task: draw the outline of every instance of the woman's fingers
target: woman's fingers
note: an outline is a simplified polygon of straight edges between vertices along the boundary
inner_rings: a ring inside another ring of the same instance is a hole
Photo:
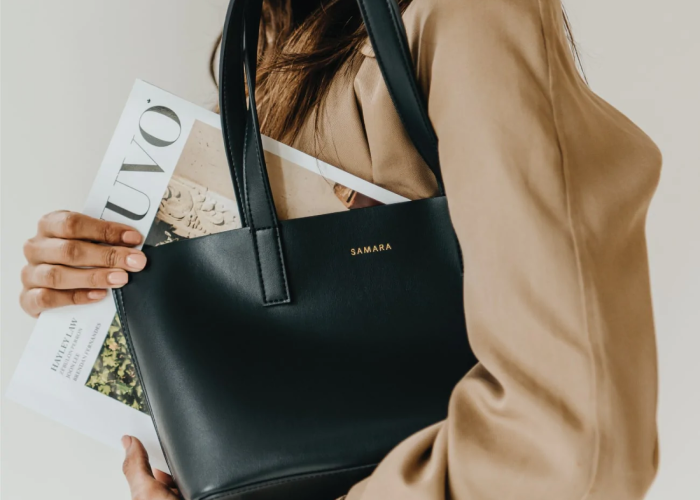
[[[65,265],[73,267],[90,267],[119,268],[131,271],[139,271],[143,269],[146,263],[146,258],[142,251],[126,247],[102,245],[85,241],[54,238],[38,237],[27,241],[24,248],[25,257],[32,264],[44,263]]]
[[[128,482],[131,491],[132,499],[155,500],[174,500],[178,498],[170,489],[170,488],[156,479],[153,474],[150,467],[146,450],[138,439],[130,436],[123,436],[122,443],[126,453],[126,457],[123,466],[123,472]]]
[[[25,266],[22,272],[22,282],[26,288],[47,288],[61,290],[84,289],[118,288],[128,283],[128,274],[122,269],[108,269],[98,268],[80,269],[59,265],[41,264],[36,266]]]
[[[155,478],[157,480],[172,490],[177,490],[177,486],[171,475],[168,474],[158,469],[154,468],[152,471]]]
[[[35,317],[45,310],[68,305],[88,304],[103,299],[107,294],[107,288],[121,287],[129,281],[126,271],[137,272],[146,266],[146,258],[143,252],[129,247],[140,244],[143,238],[139,232],[127,225],[96,219],[76,212],[58,211],[43,216],[38,225],[38,234],[24,244],[24,252],[29,264],[22,271],[23,290],[20,296],[20,302],[23,309]]]
[[[20,295],[20,305],[30,316],[37,317],[42,312],[48,309],[70,305],[76,305],[93,303],[105,298],[107,294],[107,290],[91,290],[87,289],[69,290],[54,290],[46,288],[35,288],[29,289],[25,288]]]
[[[57,211],[46,215],[39,221],[38,234],[43,236],[70,240],[74,239],[91,241],[116,245],[126,245],[131,246],[140,244],[143,238],[136,230],[126,225],[93,218],[76,212],[64,211]]]

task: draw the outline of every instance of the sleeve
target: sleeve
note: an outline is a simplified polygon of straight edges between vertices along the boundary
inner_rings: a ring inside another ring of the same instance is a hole
[[[646,210],[659,173],[652,167],[630,166],[623,152],[638,150],[637,130],[606,107],[579,81],[561,24],[561,6],[557,0],[414,0],[404,17],[420,81],[428,96],[430,116],[439,138],[439,150],[451,217],[464,255],[464,304],[470,344],[480,361],[453,390],[447,419],[410,437],[391,452],[369,478],[352,488],[346,500],[561,500],[642,499],[656,472],[656,359],[644,230]]]

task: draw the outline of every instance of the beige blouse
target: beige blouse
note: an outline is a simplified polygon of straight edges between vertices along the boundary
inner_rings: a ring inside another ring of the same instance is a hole
[[[656,354],[645,238],[645,216],[660,174],[661,152],[642,131],[588,88],[577,72],[562,25],[560,0],[414,0],[404,15],[411,51],[439,140],[439,151],[452,220],[464,254],[464,307],[471,346],[480,361],[454,389],[447,419],[411,436],[393,450],[370,477],[350,490],[347,500],[541,500],[642,499],[655,475],[658,459],[656,416],[657,385]],[[308,124],[294,146],[365,179],[414,199],[436,195],[436,181],[409,141],[396,114],[369,45],[349,76],[338,75],[324,109],[317,138]]]

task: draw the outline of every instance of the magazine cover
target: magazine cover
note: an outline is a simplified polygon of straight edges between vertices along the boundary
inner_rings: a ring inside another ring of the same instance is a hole
[[[146,236],[144,245],[156,246],[239,228],[240,220],[221,133],[219,116],[142,81],[136,81],[84,207],[83,214],[130,225]],[[108,297],[101,302],[46,311],[39,318],[8,389],[9,398],[117,449],[123,434],[138,436],[147,448],[153,466],[163,470],[167,469],[112,298]],[[406,199],[267,137],[262,137],[270,180],[280,218],[287,219],[311,216],[381,203],[398,203]]]

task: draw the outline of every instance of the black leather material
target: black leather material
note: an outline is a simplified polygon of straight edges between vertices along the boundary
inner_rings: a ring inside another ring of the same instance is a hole
[[[239,97],[223,99],[225,92],[242,90],[243,73],[231,66],[222,82],[222,117],[224,136],[247,226],[242,229],[145,249],[149,264],[115,295],[119,315],[168,464],[186,500],[331,500],[345,493],[351,485],[370,474],[376,464],[405,437],[444,418],[452,388],[476,362],[468,344],[464,320],[460,255],[444,197],[278,222],[262,157],[254,98],[248,111]],[[260,0],[249,0],[252,10],[244,11],[243,0],[234,0],[229,9],[222,58],[228,58],[235,47],[253,81],[255,69],[240,54],[244,47],[241,25],[257,26]],[[248,30],[244,41],[250,49],[255,37]]]
[[[308,494],[305,476],[347,469],[356,481],[356,468],[376,464],[395,445],[410,434],[445,417],[451,389],[475,362],[467,344],[462,303],[460,263],[443,197],[281,222],[293,302],[285,307],[263,307],[254,261],[254,238],[248,228],[146,249],[149,265],[116,295],[119,311],[167,460],[186,499],[202,499],[227,490],[227,498],[331,500],[341,495],[348,485],[342,472],[317,497]],[[290,481],[280,497],[266,490],[279,480]],[[261,488],[239,498],[238,490]]]

